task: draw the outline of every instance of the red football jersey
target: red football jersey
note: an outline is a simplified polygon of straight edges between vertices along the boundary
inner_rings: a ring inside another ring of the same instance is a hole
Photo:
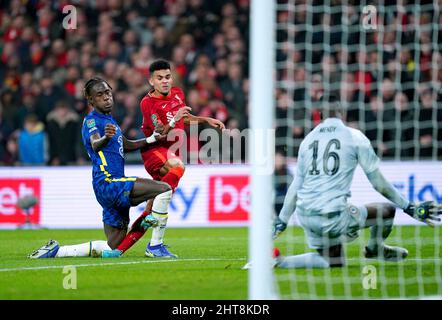
[[[141,101],[140,106],[143,117],[142,130],[147,138],[154,132],[157,122],[160,121],[165,125],[171,120],[180,108],[186,106],[184,92],[179,87],[172,87],[168,96],[163,96],[159,97],[153,96],[153,90],[148,93]],[[166,141],[162,141],[152,144],[152,147],[157,146],[163,146],[168,147],[176,142],[174,141]],[[182,119],[176,123],[174,129],[180,129],[184,130],[184,119]]]

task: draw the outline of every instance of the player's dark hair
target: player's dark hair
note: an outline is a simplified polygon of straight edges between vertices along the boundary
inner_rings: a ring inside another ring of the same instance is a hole
[[[151,75],[156,71],[160,70],[164,70],[171,69],[170,63],[168,61],[161,59],[160,59],[151,63],[150,67],[149,68],[149,74]]]
[[[110,87],[108,88],[112,89],[108,82],[101,78],[97,77],[93,77],[86,82],[84,86],[84,95],[86,98],[90,96],[91,90],[96,84],[101,83],[105,83]]]
[[[329,92],[324,92],[323,96],[320,99],[320,101],[325,102],[332,103],[339,102],[339,100],[336,94],[332,92],[328,93]]]
[[[340,101],[339,97],[334,93],[332,92],[324,92],[324,94],[320,99],[320,100],[322,104],[322,108],[321,106],[323,116],[327,117],[331,116],[335,116],[339,113],[342,117],[345,113]]]

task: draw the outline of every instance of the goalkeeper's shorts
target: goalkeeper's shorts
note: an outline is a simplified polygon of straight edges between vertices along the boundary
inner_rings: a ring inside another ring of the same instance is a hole
[[[319,212],[306,212],[299,208],[296,210],[298,219],[305,232],[310,249],[321,249],[337,245],[355,240],[359,235],[359,230],[364,228],[367,218],[368,212],[365,206],[358,207],[350,204],[348,204],[345,210],[325,213]]]

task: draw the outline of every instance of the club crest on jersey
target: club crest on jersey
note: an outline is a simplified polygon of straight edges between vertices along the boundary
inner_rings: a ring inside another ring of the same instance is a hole
[[[87,126],[88,128],[92,128],[95,127],[95,120],[93,119],[88,119],[87,122]]]
[[[156,114],[152,114],[151,117],[152,123],[155,125],[153,126],[157,126],[158,120],[158,118]]]
[[[349,210],[351,214],[355,215],[358,214],[358,208],[354,206],[349,206]]]

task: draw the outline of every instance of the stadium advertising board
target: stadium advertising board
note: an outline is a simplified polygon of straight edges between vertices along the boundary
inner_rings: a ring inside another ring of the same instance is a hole
[[[26,221],[25,212],[17,206],[17,202],[20,197],[32,194],[38,199],[38,203],[29,212],[31,222],[49,228],[102,228],[101,209],[95,198],[91,183],[91,172],[89,167],[80,167],[34,168],[0,168],[0,228],[14,228]],[[218,226],[246,226],[250,207],[249,168],[245,165],[189,165],[169,207],[169,227]],[[414,201],[433,200],[442,203],[442,164],[435,162],[384,162],[381,167],[383,173],[407,199]],[[355,173],[350,202],[356,205],[386,200],[374,191],[363,172],[358,168]],[[142,166],[127,166],[126,171],[127,176],[147,176]],[[418,223],[397,209],[396,224],[413,224]],[[141,205],[131,209],[131,218],[132,222],[142,211],[145,207]],[[294,166],[289,168],[293,172]]]
[[[26,222],[27,218],[29,222],[36,224],[40,223],[40,205],[41,201],[40,182],[40,178],[0,178],[0,225],[5,224],[11,224],[20,225]],[[19,204],[19,200],[31,195],[36,198],[37,204],[28,209],[20,208]]]
[[[248,214],[250,210],[250,194],[249,177],[246,175],[238,175],[234,176],[230,175],[211,175],[209,178],[209,196],[208,217],[210,222],[223,221],[242,221],[246,222],[248,219]]]

